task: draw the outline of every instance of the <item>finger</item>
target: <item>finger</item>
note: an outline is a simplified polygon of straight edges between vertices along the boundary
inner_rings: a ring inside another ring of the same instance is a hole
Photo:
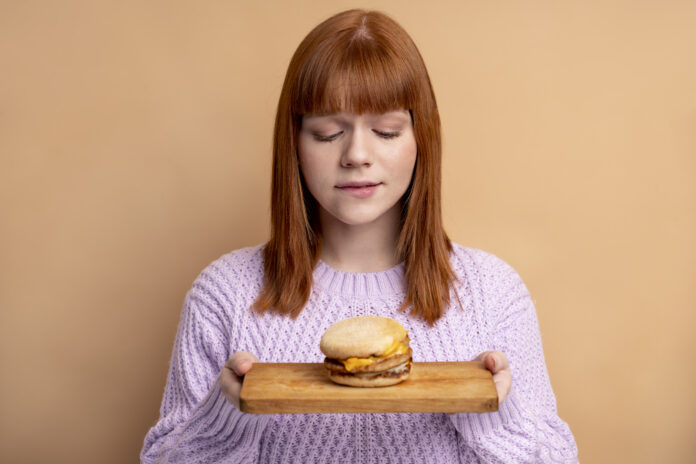
[[[509,369],[509,364],[506,356],[502,352],[498,351],[491,351],[487,353],[484,359],[484,363],[487,369],[491,371],[491,373],[495,374],[504,370]]]
[[[493,380],[495,384],[499,400],[499,404],[503,402],[510,391],[511,387],[511,372],[507,369],[497,373],[493,376]]]
[[[495,355],[493,353],[489,353],[484,359],[484,364],[487,369],[493,373],[495,373],[496,363]]]
[[[226,364],[226,368],[227,367],[240,377],[244,376],[248,372],[252,366],[254,362],[258,362],[258,358],[254,354],[247,352],[240,351],[231,356]]]
[[[241,378],[235,374],[232,369],[225,367],[220,374],[220,378],[221,388],[224,395],[234,406],[236,409],[240,409],[240,405],[239,398],[241,390]]]
[[[485,351],[481,353],[473,360],[476,361],[484,361],[485,359],[492,351]]]
[[[254,362],[258,362],[258,358],[251,353],[245,352],[235,352],[227,361],[221,372],[220,377],[221,386],[224,395],[238,410],[240,407],[239,397],[241,391],[243,378],[252,366]]]

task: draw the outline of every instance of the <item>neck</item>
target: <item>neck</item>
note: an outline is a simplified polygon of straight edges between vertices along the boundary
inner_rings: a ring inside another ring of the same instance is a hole
[[[399,233],[401,204],[397,203],[394,207],[371,223],[356,225],[349,225],[337,220],[321,208],[319,214],[322,231],[322,244],[321,259],[328,265],[335,269],[345,272],[355,272],[360,273],[377,272],[392,268],[400,263],[396,248]]]

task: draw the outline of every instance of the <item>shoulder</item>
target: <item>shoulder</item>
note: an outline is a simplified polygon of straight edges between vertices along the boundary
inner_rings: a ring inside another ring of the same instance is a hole
[[[461,283],[469,287],[471,291],[493,304],[507,298],[511,295],[522,296],[528,295],[528,290],[522,279],[515,268],[501,258],[492,253],[479,249],[466,247],[452,242],[453,248],[450,259],[454,271]]]
[[[262,252],[265,244],[260,244],[231,251],[214,260],[202,270],[193,283],[189,294],[190,298],[200,299],[209,304],[220,305],[225,305],[239,301],[253,300],[260,290],[263,280],[263,261]]]
[[[454,242],[451,242],[453,248],[450,259],[451,263],[458,275],[461,272],[468,274],[473,273],[487,279],[493,279],[507,277],[518,274],[513,267],[501,258],[492,253],[480,249],[463,246]]]
[[[223,363],[229,355],[229,346],[236,346],[239,342],[243,325],[239,323],[246,309],[256,297],[255,291],[257,278],[263,267],[261,253],[263,246],[254,246],[231,251],[214,260],[201,271],[186,294],[180,317],[178,337],[183,337],[187,344],[186,348],[194,354],[217,360],[217,365]]]
[[[465,247],[453,243],[453,251],[451,255],[452,265],[461,283],[469,287],[468,289],[473,298],[481,302],[493,321],[502,320],[508,316],[508,312],[516,309],[520,302],[525,302],[524,308],[533,308],[533,304],[528,306],[526,302],[531,301],[529,291],[517,271],[509,264],[495,254],[478,249]]]

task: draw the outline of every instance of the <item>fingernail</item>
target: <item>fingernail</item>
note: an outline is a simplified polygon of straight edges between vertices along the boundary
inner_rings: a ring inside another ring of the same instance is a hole
[[[247,371],[249,362],[247,361],[242,361],[237,367],[237,373],[238,375],[242,375],[242,373]]]
[[[492,354],[490,357],[491,361],[491,369],[494,370],[495,370],[496,362],[495,358]]]

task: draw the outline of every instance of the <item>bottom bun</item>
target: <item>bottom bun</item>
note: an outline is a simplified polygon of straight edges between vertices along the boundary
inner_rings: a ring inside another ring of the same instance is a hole
[[[330,380],[338,384],[356,387],[380,387],[394,385],[399,383],[407,379],[411,370],[411,359],[400,365],[386,371],[376,373],[362,374],[351,374],[332,371],[328,371]]]

